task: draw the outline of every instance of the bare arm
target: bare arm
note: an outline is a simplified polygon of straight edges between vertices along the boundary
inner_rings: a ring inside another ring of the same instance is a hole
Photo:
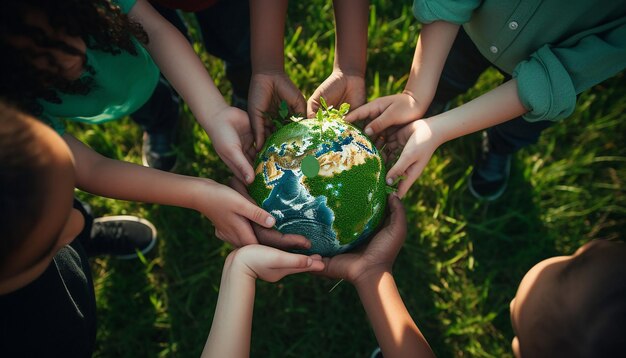
[[[202,63],[185,37],[172,25],[166,20],[145,0],[138,0],[129,13],[130,18],[140,23],[149,36],[150,41],[146,47],[159,68],[168,80],[185,100],[200,123],[205,129],[209,126],[210,120],[218,112],[228,106]]]
[[[257,278],[272,282],[278,281],[286,275],[310,271],[319,271],[323,269],[324,265],[319,255],[309,256],[289,253],[269,247],[260,245],[250,245],[231,252],[227,258],[224,265],[215,314],[213,318],[211,329],[202,354],[202,358],[237,358],[249,356],[251,335],[252,319],[255,291],[255,282]]]
[[[402,150],[400,157],[396,163],[389,171],[387,175],[388,182],[392,182],[398,177],[403,175],[407,177],[398,185],[398,195],[404,196],[410,187],[422,172],[436,148],[445,142],[507,121],[523,114],[527,111],[518,97],[516,80],[514,79],[501,85],[495,89],[469,102],[451,110],[429,118],[412,122],[389,137],[386,149],[390,156]]]
[[[337,107],[344,103],[349,103],[353,109],[363,105],[366,99],[365,80],[367,45],[368,9],[369,2],[366,0],[333,0],[335,19],[335,37],[336,41],[333,71],[329,77],[314,91],[307,104],[307,116],[312,118],[320,105],[320,97],[324,97],[328,104]]]
[[[283,100],[286,102],[291,113],[304,113],[306,109],[306,103],[300,91],[284,72],[284,31],[288,0],[255,0],[250,2],[252,74],[248,102],[248,110],[257,150],[261,148],[265,139],[273,130],[273,125],[265,118],[265,114],[277,112],[279,103]]]
[[[218,238],[239,246],[258,242],[249,221],[253,221],[265,227],[272,227],[276,221],[271,215],[248,200],[232,189],[208,179],[179,175],[108,158],[99,154],[69,134],[64,134],[63,137],[74,155],[76,172],[76,184],[79,189],[101,196],[117,199],[176,206],[198,210],[213,222]]]
[[[346,119],[350,122],[367,119],[373,119],[365,128],[365,132],[369,135],[375,137],[386,129],[394,125],[402,125],[423,117],[434,96],[439,79],[449,51],[460,26],[446,22],[439,21],[423,25],[416,47],[407,84],[403,93],[379,98],[363,106],[348,114]]]
[[[391,357],[435,357],[425,338],[411,317],[399,293],[391,271],[382,271],[371,274],[355,283],[361,301],[371,323],[378,342],[384,355]]]

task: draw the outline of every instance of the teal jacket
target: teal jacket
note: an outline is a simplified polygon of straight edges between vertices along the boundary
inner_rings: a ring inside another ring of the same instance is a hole
[[[86,49],[87,64],[95,70],[93,76],[95,85],[87,95],[58,93],[62,103],[53,103],[42,100],[40,102],[43,107],[43,118],[53,126],[58,133],[63,134],[65,128],[63,120],[79,121],[94,124],[101,123],[120,118],[132,113],[141,107],[151,96],[158,82],[160,73],[158,68],[147,51],[134,37],[132,40],[137,50],[137,56],[124,51],[118,54],[113,54],[88,48]],[[115,0],[123,13],[128,13],[135,4],[135,0]],[[82,76],[91,75],[85,72]]]
[[[572,113],[576,104],[576,95],[626,68],[626,0],[571,0],[567,1],[547,0],[415,0],[413,6],[414,15],[422,23],[444,21],[462,25],[483,56],[496,66],[517,79],[520,100],[529,112],[523,117],[530,121],[563,119]]]

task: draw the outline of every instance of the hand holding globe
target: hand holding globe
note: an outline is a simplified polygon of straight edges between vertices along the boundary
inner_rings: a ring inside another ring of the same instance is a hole
[[[298,251],[307,254],[319,254],[323,256],[333,256],[351,249],[367,240],[379,225],[384,214],[386,201],[385,167],[378,150],[358,128],[343,120],[350,107],[345,103],[338,109],[327,106],[323,100],[315,118],[295,120],[279,129],[267,140],[254,165],[255,178],[249,189],[250,194],[257,204],[272,214],[276,220],[276,229],[284,234],[298,234],[309,238],[312,244],[310,249]]]

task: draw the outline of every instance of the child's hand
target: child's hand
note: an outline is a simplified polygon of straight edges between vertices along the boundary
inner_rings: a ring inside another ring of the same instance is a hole
[[[255,154],[253,146],[253,136],[248,116],[245,112],[237,108],[228,106],[216,113],[211,120],[207,132],[217,153],[220,157],[239,179],[247,183],[252,183],[254,176],[254,172],[251,165]]]
[[[261,245],[249,245],[238,249],[230,253],[226,261],[225,266],[229,266],[241,270],[246,274],[255,279],[258,278],[270,282],[275,282],[287,275],[304,272],[313,271],[320,271],[324,269],[324,263],[319,255],[308,256],[299,254],[293,254],[270,247]]]
[[[269,136],[273,129],[272,123],[264,117],[275,109],[277,110],[281,100],[285,100],[289,108],[289,113],[303,113],[306,109],[306,103],[302,94],[285,73],[281,71],[266,73],[254,73],[251,80],[248,102],[248,110],[252,127],[256,149],[260,150],[264,143],[265,138]]]
[[[371,119],[364,129],[365,133],[373,139],[376,139],[379,134],[389,127],[396,125],[402,125],[416,120],[422,118],[427,109],[427,105],[421,103],[408,93],[402,93],[394,95],[382,97],[364,105],[348,113],[346,117],[346,121],[351,122],[368,119]]]
[[[263,227],[255,223],[251,223],[254,231],[259,242],[264,245],[270,246],[284,250],[299,249],[310,249],[311,245],[310,241],[303,236],[294,234],[283,234],[278,231],[271,228]],[[255,201],[248,194],[245,184],[236,178],[232,178],[228,185],[252,203]]]
[[[215,182],[207,179],[208,185],[203,187],[203,192],[196,196],[196,208],[211,220],[215,228],[215,233],[218,238],[224,241],[228,242],[237,247],[258,243],[257,239],[251,225],[251,221],[264,227],[271,228],[275,224],[275,220],[272,215],[252,203],[234,190],[224,185]]]
[[[323,258],[325,269],[319,274],[332,278],[339,278],[344,279],[354,284],[361,280],[367,279],[372,273],[390,272],[396,257],[406,237],[406,219],[404,209],[400,200],[394,195],[390,195],[388,201],[390,213],[387,221],[385,227],[380,230],[365,247],[357,251],[338,255],[331,258]]]
[[[388,160],[394,160],[400,150],[401,154],[397,161],[387,173],[387,183],[390,185],[395,182],[397,177],[405,177],[399,182],[397,194],[401,199],[414,182],[421,174],[436,148],[440,146],[443,142],[441,138],[433,132],[428,122],[424,120],[417,120],[403,127],[385,139],[386,144],[384,151]]]
[[[365,103],[366,99],[365,78],[361,75],[348,75],[339,70],[334,70],[330,76],[317,88],[307,102],[307,118],[313,118],[320,106],[320,97],[324,98],[328,105],[333,105],[336,109],[343,103],[349,103],[352,109],[356,109]]]

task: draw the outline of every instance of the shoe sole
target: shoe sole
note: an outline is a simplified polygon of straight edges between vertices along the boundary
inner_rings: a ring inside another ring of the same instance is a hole
[[[97,222],[120,221],[124,220],[129,221],[139,222],[149,227],[152,233],[153,239],[147,247],[140,251],[141,254],[144,255],[153,249],[156,243],[157,239],[157,230],[155,226],[149,221],[145,219],[134,216],[126,215],[119,215],[115,216],[108,216],[96,218],[94,219],[94,223]],[[122,260],[129,260],[138,258],[138,254],[136,252],[135,254],[123,255],[111,255],[111,257]]]
[[[509,160],[506,167],[507,178],[505,182],[500,190],[491,195],[487,196],[482,195],[475,191],[472,182],[472,178],[473,170],[470,175],[468,181],[468,188],[471,194],[477,199],[481,201],[491,202],[497,200],[503,195],[506,190],[508,186],[508,179],[510,176],[511,160]]]

